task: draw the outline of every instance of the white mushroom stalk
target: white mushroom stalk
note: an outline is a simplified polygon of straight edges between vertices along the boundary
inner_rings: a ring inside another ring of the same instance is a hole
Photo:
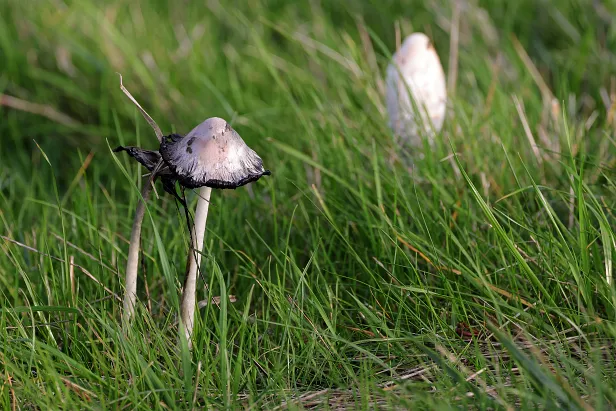
[[[189,132],[186,136],[174,134],[162,138],[159,151],[146,150],[136,147],[119,147],[114,151],[125,151],[155,174],[161,177],[165,190],[179,199],[187,206],[175,191],[175,182],[186,188],[200,188],[198,202],[193,225],[190,229],[191,239],[180,309],[180,331],[192,348],[191,339],[194,327],[194,319],[196,295],[196,283],[202,255],[211,188],[226,189],[233,189],[255,181],[265,175],[270,175],[269,170],[265,170],[261,159],[253,150],[248,147],[236,131],[222,118],[209,118]]]
[[[195,213],[191,238],[192,242],[189,252],[186,275],[183,289],[180,309],[181,313],[180,332],[184,334],[189,348],[192,348],[191,337],[194,327],[194,321],[196,298],[196,288],[197,276],[201,262],[206,225],[209,207],[209,202],[212,188],[208,187],[201,187],[199,190],[199,197]]]
[[[138,201],[136,209],[131,232],[125,277],[125,291],[123,301],[123,312],[122,316],[124,325],[127,325],[133,317],[135,308],[136,300],[140,244],[142,224],[145,212],[145,204],[149,199],[150,194],[152,190],[152,185],[153,181],[149,180],[143,187],[141,193],[141,197]]]
[[[446,90],[445,75],[438,56],[429,38],[424,33],[413,33],[405,39],[401,47],[394,55],[392,61],[387,69],[387,91],[386,102],[391,127],[396,134],[402,138],[403,142],[412,146],[421,146],[422,134],[427,136],[430,143],[434,143],[434,137],[441,129],[445,118],[447,94]]]

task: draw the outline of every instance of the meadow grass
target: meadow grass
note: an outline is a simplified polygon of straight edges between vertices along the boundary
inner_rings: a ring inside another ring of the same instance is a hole
[[[457,14],[449,1],[281,1],[247,0],[242,2],[44,1],[0,1],[0,366],[0,403],[3,409],[112,409],[271,408],[369,409],[373,408],[608,409],[616,406],[614,353],[616,294],[612,274],[616,250],[614,156],[616,113],[616,5],[609,1],[462,1]],[[143,233],[139,299],[134,326],[123,332],[120,311],[127,242],[144,170],[127,157],[110,152],[117,144],[156,148],[154,134],[121,92],[117,73],[165,132],[185,133],[209,116],[225,117],[274,174],[237,190],[213,191],[197,298],[206,304],[197,313],[193,352],[177,347],[178,296],[185,268],[188,239],[183,213],[161,188],[148,204]],[[382,73],[400,37],[421,30],[431,37],[449,75],[450,99],[448,117],[435,147],[401,151],[387,126]]]

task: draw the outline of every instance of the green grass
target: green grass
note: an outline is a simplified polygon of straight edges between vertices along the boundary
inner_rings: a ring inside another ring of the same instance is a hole
[[[382,74],[396,43],[396,33],[428,32],[448,71],[453,10],[448,1],[269,1],[217,2],[39,1],[4,0],[0,5],[0,92],[31,103],[16,110],[3,96],[0,108],[0,402],[3,409],[94,409],[287,408],[364,409],[375,408],[608,409],[616,406],[616,370],[613,341],[616,336],[616,288],[608,282],[616,249],[615,111],[616,91],[616,4],[612,1],[468,1],[460,13],[457,83],[437,146],[410,153],[415,160],[410,174],[388,128],[384,110]],[[273,174],[239,190],[213,191],[198,300],[233,295],[198,311],[193,353],[177,348],[178,295],[185,267],[188,238],[183,215],[160,186],[146,213],[137,319],[127,334],[120,327],[122,286],[130,229],[144,171],[123,155],[115,157],[110,149],[121,143],[156,148],[154,135],[121,91],[117,74],[166,133],[184,133],[209,116],[225,117],[260,156]],[[526,121],[539,149],[533,150],[522,121]]]

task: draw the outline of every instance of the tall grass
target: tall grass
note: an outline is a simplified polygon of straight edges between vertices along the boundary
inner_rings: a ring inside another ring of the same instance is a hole
[[[613,280],[615,183],[613,178],[614,154],[616,43],[614,4],[583,1],[460,2],[459,42],[451,41],[453,5],[445,1],[286,2],[253,0],[242,2],[36,2],[0,2],[0,204],[0,403],[4,409],[237,408],[477,408],[606,409],[616,406],[614,352],[616,295]],[[193,352],[177,347],[178,295],[189,240],[182,213],[161,189],[149,204],[143,235],[143,255],[135,326],[124,334],[119,303],[130,228],[144,172],[124,156],[115,157],[109,148],[121,144],[157,147],[153,134],[121,92],[116,71],[165,132],[186,132],[209,116],[224,117],[261,156],[273,176],[235,191],[217,191],[212,198],[198,298],[203,302],[196,319]],[[448,71],[450,55],[458,56],[457,82],[445,126],[435,147],[402,154],[388,129],[383,104],[383,71],[399,37],[418,29],[430,35]],[[411,168],[401,160],[409,153],[415,161]]]

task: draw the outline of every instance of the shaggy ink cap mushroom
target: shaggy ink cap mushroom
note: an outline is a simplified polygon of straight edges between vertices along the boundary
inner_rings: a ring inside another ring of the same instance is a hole
[[[270,171],[264,169],[261,158],[250,148],[246,144],[240,136],[224,119],[214,117],[206,120],[193,129],[184,137],[174,134],[164,137],[160,146],[160,153],[165,163],[182,186],[189,188],[207,187],[223,189],[233,189],[255,181],[264,175],[271,175]]]

